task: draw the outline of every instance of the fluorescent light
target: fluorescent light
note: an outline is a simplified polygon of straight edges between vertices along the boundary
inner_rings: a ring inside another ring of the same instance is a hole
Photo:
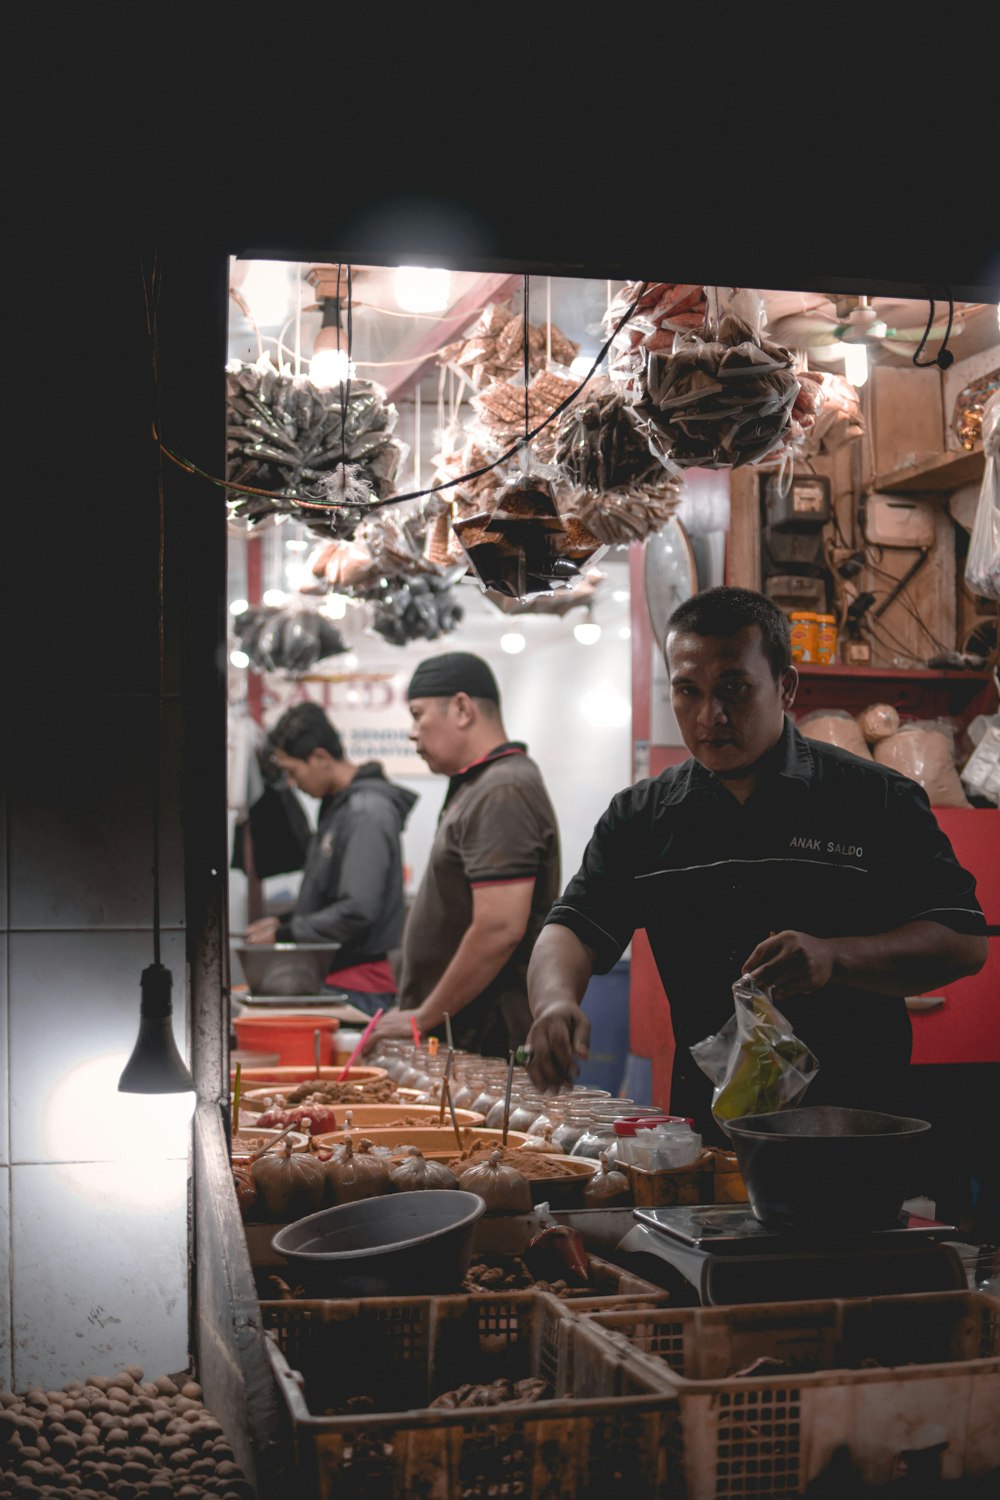
[[[584,622],[575,626],[573,632],[575,638],[581,644],[588,645],[595,644],[602,636],[601,626],[593,622]]]
[[[500,641],[501,649],[510,654],[518,654],[524,650],[526,645],[526,638],[519,632],[507,632],[501,636]]]
[[[240,598],[232,601],[229,606],[229,611],[232,615],[237,616],[245,612],[249,607],[249,602],[245,599]]]
[[[231,664],[238,669],[243,670],[249,666],[249,656],[241,650],[235,650],[230,653],[229,659]]]
[[[444,312],[450,304],[451,272],[445,269],[410,266],[399,266],[395,275],[395,295],[398,306],[403,310],[418,313]]]
[[[863,385],[868,380],[868,355],[866,346],[862,344],[851,344],[845,342],[842,346],[846,379],[856,387]]]

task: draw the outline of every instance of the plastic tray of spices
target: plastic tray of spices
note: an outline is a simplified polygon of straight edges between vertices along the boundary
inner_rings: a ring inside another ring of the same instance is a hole
[[[322,1500],[421,1496],[428,1500],[474,1500],[499,1494],[549,1500],[591,1494],[653,1496],[668,1488],[666,1437],[677,1402],[631,1353],[598,1342],[577,1350],[572,1334],[583,1320],[547,1293],[523,1292],[500,1296],[460,1296],[261,1302],[267,1348],[289,1427],[297,1479],[303,1492]],[[463,1387],[534,1378],[546,1381],[546,1391],[524,1404],[431,1407],[435,1398]]]
[[[687,1500],[759,1500],[759,1496],[797,1495],[816,1482],[816,1493],[845,1495],[923,1476],[931,1485],[959,1478],[993,1482],[1000,1468],[1000,1299],[983,1293],[956,1291],[893,1296],[684,1308],[584,1311],[577,1321],[576,1358],[586,1346],[635,1351],[679,1399],[676,1424],[670,1434],[671,1461]]]

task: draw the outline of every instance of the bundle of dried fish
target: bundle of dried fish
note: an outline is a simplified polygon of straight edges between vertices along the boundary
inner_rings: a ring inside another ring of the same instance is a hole
[[[380,387],[367,380],[355,379],[345,388],[318,389],[304,376],[294,377],[275,368],[265,355],[253,365],[234,364],[227,372],[227,464],[229,481],[268,491],[267,495],[231,493],[229,516],[254,524],[272,514],[288,514],[322,535],[349,536],[372,500],[391,496],[397,471],[407,448],[392,435],[398,415]],[[344,489],[346,467],[353,467],[352,483]],[[318,509],[297,502],[296,496],[329,509]]]

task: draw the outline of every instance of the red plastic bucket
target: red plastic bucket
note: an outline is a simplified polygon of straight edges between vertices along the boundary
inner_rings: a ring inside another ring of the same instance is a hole
[[[239,1048],[251,1051],[261,1051],[278,1055],[279,1065],[316,1064],[315,1032],[319,1031],[319,1065],[330,1065],[336,1060],[333,1037],[339,1026],[339,1021],[333,1017],[304,1014],[290,1014],[279,1016],[234,1018],[233,1025]]]

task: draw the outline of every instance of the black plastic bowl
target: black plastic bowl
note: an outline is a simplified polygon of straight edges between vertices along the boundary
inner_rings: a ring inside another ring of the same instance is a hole
[[[828,1235],[849,1235],[893,1227],[898,1222],[904,1199],[920,1190],[919,1171],[931,1125],[925,1120],[833,1106],[816,1106],[738,1118],[721,1124],[731,1137],[754,1216],[769,1229]]]
[[[487,1206],[478,1194],[457,1190],[433,1192],[417,1191],[396,1193],[332,1207],[287,1225],[273,1237],[272,1249],[287,1259],[308,1295],[358,1297],[439,1293],[458,1291],[470,1263],[474,1228]]]

